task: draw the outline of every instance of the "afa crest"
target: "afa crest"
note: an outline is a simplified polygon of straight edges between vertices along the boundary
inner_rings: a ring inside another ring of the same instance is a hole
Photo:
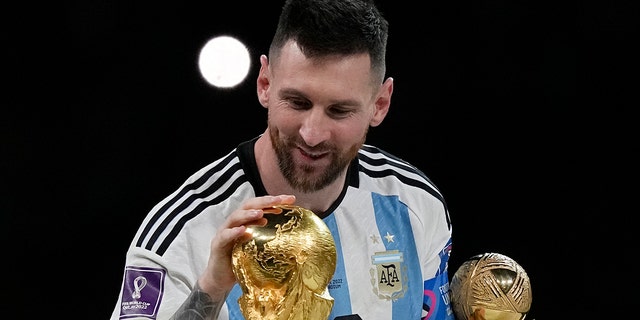
[[[404,296],[407,289],[407,280],[404,276],[406,268],[403,263],[403,254],[397,250],[389,250],[391,251],[377,252],[372,256],[373,268],[370,269],[371,281],[374,293],[381,299],[390,300],[395,300]]]

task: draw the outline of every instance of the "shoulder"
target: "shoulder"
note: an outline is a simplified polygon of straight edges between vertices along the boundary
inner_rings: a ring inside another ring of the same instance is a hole
[[[237,150],[235,149],[224,156],[214,161],[203,167],[191,175],[184,183],[182,187],[188,189],[193,189],[221,178],[225,179],[225,177],[232,176],[234,172],[241,171],[242,167],[240,163],[240,160],[237,155]]]
[[[199,190],[205,188],[210,189],[233,188],[252,179],[255,179],[257,168],[253,152],[253,146],[257,138],[240,143],[237,147],[232,150],[225,155],[197,171],[188,178],[181,187],[182,192],[187,192],[190,190]],[[256,184],[254,180],[251,184]]]
[[[192,224],[196,225],[204,219],[223,220],[226,213],[223,208],[232,207],[242,197],[247,197],[254,194],[237,153],[236,148],[222,157],[200,169],[187,178],[181,186],[154,206],[147,214],[136,236],[136,246],[152,250],[159,255],[163,255],[172,243],[183,234],[186,225]]]
[[[384,196],[394,196],[411,211],[421,214],[433,213],[442,218],[450,228],[450,221],[447,204],[443,195],[436,185],[429,178],[426,174],[414,165],[400,158],[377,147],[365,144],[358,152],[358,188]]]
[[[365,145],[359,150],[358,157],[361,182],[381,183],[385,185],[392,184],[408,188],[416,188],[421,189],[431,194],[437,195],[438,198],[442,198],[442,194],[435,184],[428,178],[426,174],[414,165],[406,161],[401,158],[372,145]]]

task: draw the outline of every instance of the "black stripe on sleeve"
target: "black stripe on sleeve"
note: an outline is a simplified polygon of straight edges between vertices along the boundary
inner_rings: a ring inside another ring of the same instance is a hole
[[[240,186],[247,181],[246,175],[242,175],[232,183],[226,191],[213,199],[198,204],[195,208],[179,219],[169,234],[166,236],[156,252],[159,255],[163,255],[169,246],[177,236],[187,222],[199,214],[207,207],[220,203],[230,197],[237,189]],[[163,230],[167,227],[165,223],[163,223],[162,227],[157,230]]]
[[[201,187],[206,182],[215,174],[221,171],[231,160],[235,158],[235,152],[231,152],[229,155],[193,182],[184,186],[180,191],[155,212],[140,235],[136,243],[136,247],[142,247],[144,240],[151,230],[151,229],[165,213],[165,212],[186,194]],[[229,174],[224,175],[227,177],[234,173],[237,169],[238,171],[240,166],[236,165],[229,169]],[[212,191],[218,186],[224,183],[226,180],[219,180],[213,187],[206,189]],[[145,247],[148,249],[152,247],[157,236],[154,235],[153,240],[150,240]],[[194,197],[189,197],[186,201],[193,201]],[[179,207],[184,207],[184,202],[183,204]],[[162,224],[166,226],[166,222]]]

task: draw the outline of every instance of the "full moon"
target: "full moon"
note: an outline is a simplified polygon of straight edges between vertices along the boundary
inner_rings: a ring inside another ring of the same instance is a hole
[[[219,36],[211,39],[204,45],[200,52],[198,64],[201,74],[208,83],[214,86],[224,88],[230,88],[235,86],[242,82],[246,77],[248,73],[250,65],[250,57],[248,49],[242,42],[235,38],[230,36]]]

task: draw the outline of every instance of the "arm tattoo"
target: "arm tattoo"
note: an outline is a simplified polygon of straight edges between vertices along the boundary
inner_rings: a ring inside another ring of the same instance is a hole
[[[220,311],[225,301],[226,297],[220,301],[213,301],[209,295],[200,288],[197,282],[193,290],[186,300],[170,319],[171,320],[213,320],[217,319]]]

